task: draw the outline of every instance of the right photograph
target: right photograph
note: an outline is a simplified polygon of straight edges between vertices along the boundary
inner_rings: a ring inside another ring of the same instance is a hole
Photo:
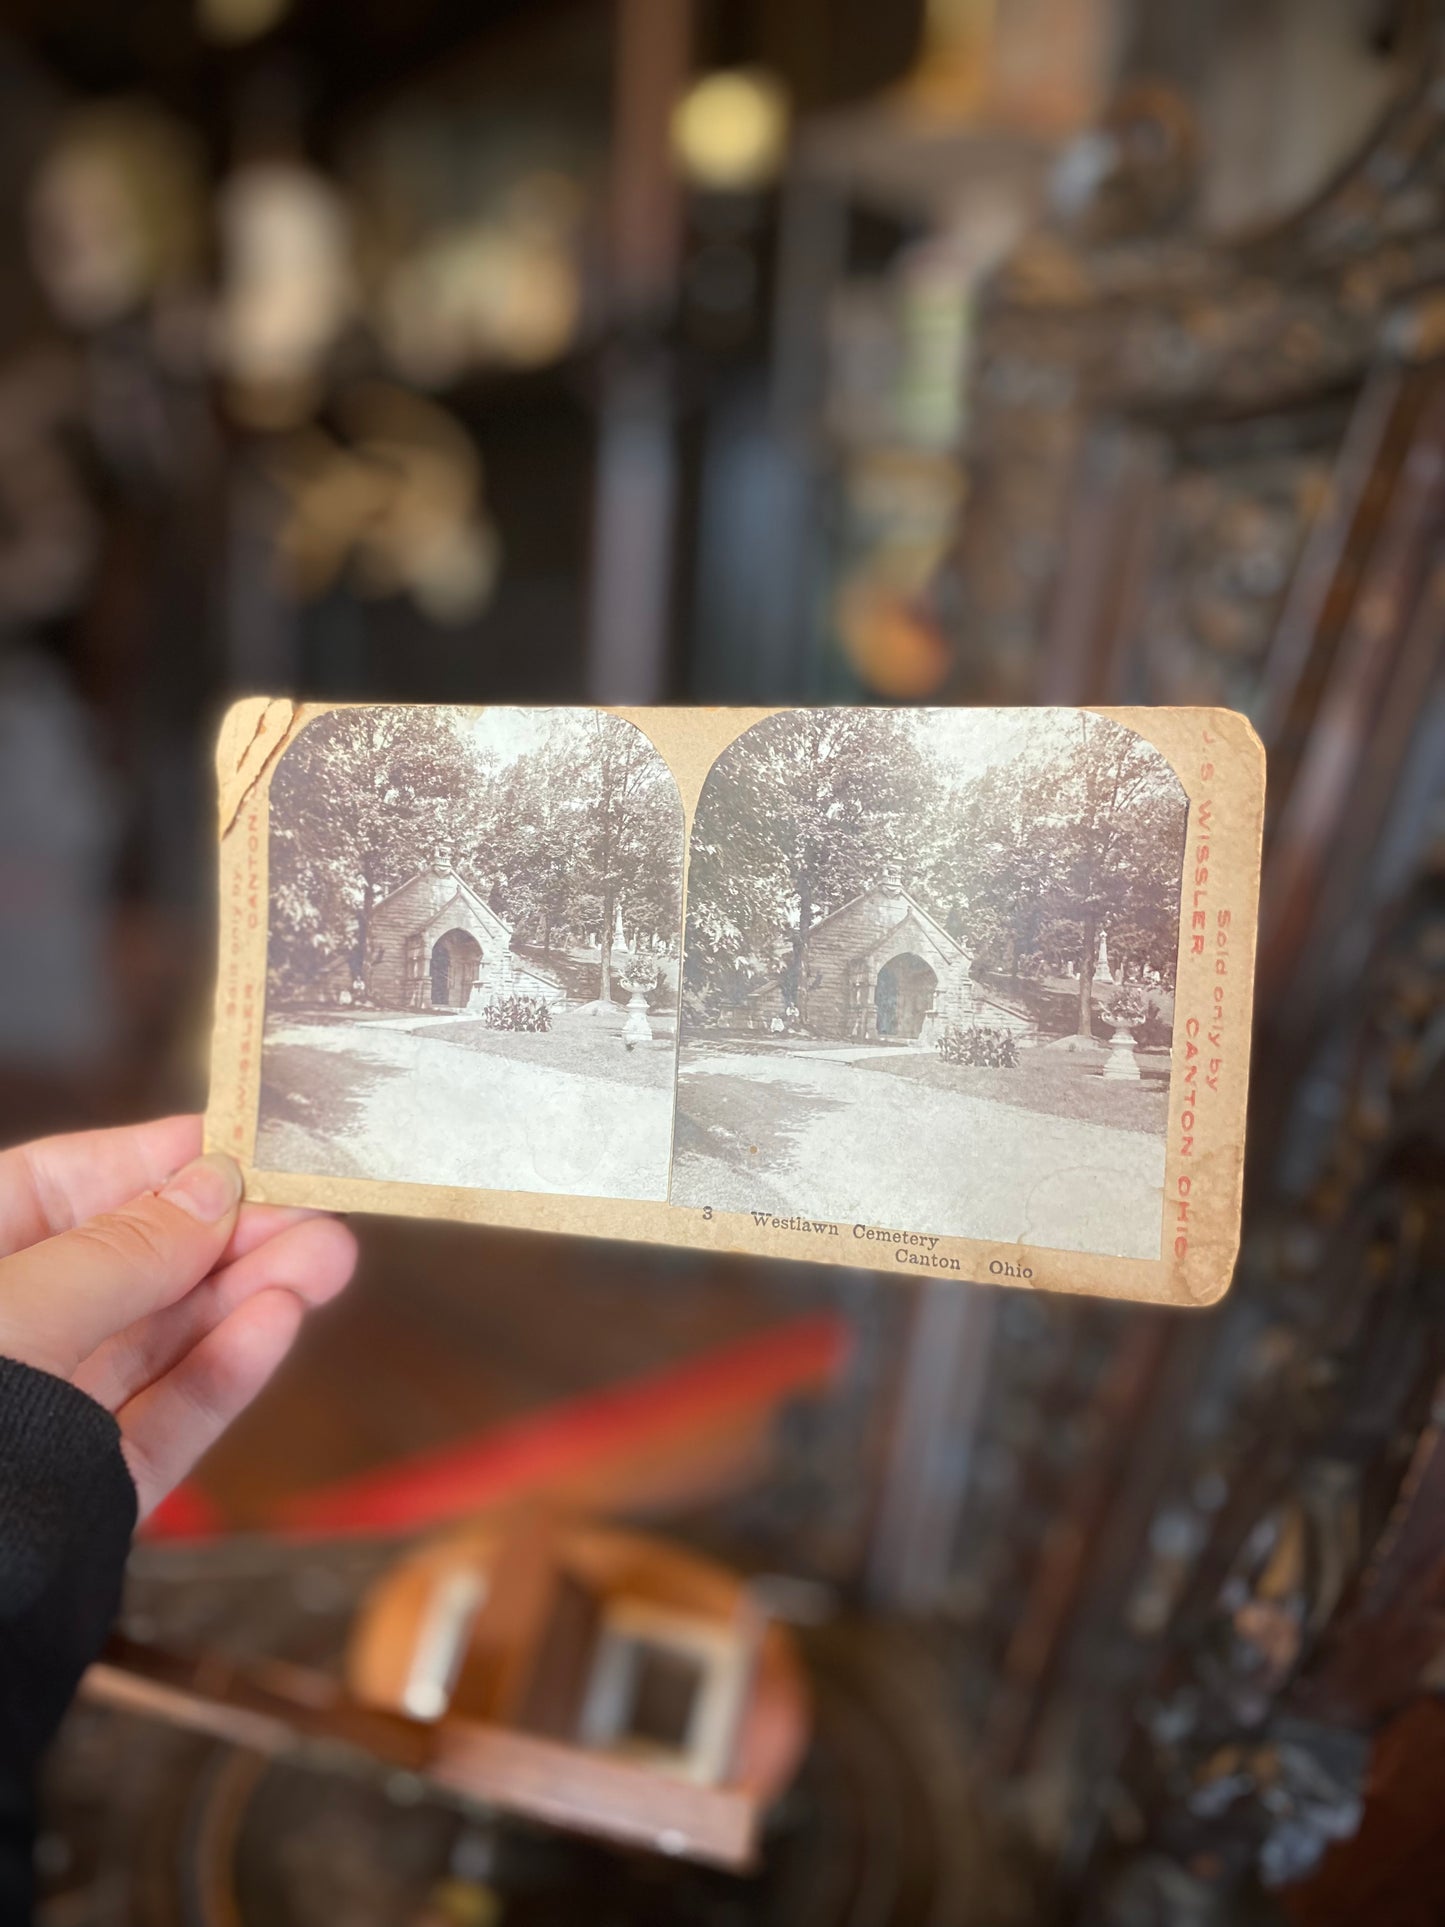
[[[1187,800],[1168,759],[1121,723],[1086,711],[893,710],[852,708],[781,712],[751,727],[718,757],[700,794],[691,841],[671,1201],[682,1207],[836,1221],[845,1233],[887,1230],[1149,1259],[1161,1252],[1165,1147]]]

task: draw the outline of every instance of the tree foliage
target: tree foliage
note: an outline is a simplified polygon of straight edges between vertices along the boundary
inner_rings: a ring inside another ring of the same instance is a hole
[[[271,784],[269,977],[272,995],[283,999],[310,996],[329,978],[362,976],[371,910],[389,891],[432,860],[438,847],[461,833],[475,795],[487,785],[490,773],[444,709],[378,706],[331,711],[310,724],[283,756]]]
[[[1091,995],[1101,933],[1107,933],[1111,969],[1115,975],[1127,964],[1173,977],[1186,806],[1182,789],[1166,760],[1139,736],[1106,718],[1082,711],[1041,717],[1023,751],[963,784],[954,797],[953,826],[944,839],[933,883],[946,874],[956,896],[968,902],[968,935],[978,962],[1017,977],[1021,971],[1059,975],[1072,963],[1079,972],[1078,1029],[1088,1035]]]
[[[916,866],[926,814],[928,770],[913,717],[902,712],[853,708],[782,712],[754,726],[719,757],[704,786],[693,831],[685,991],[695,1015],[715,1017],[740,1001],[757,977],[779,974],[788,1003],[796,1003],[803,945],[812,926],[889,870],[905,876]]]
[[[468,711],[371,706],[332,712],[312,723],[285,753],[271,786],[271,995],[283,1002],[324,996],[328,985],[362,977],[370,913],[385,895],[432,862],[439,848],[448,849],[458,873],[511,925],[517,938],[546,945],[584,941],[612,928],[619,914],[630,942],[676,947],[680,906],[682,817],[676,786],[662,758],[634,725],[602,712],[555,712],[531,748],[508,760],[487,746]]]
[[[804,943],[814,922],[891,874],[974,953],[976,964],[1013,974],[1079,970],[1081,1024],[1086,1021],[1099,932],[1107,930],[1112,964],[1174,969],[1185,807],[1182,789],[1165,760],[1132,732],[1095,714],[1040,712],[1009,754],[987,747],[980,719],[965,712],[788,711],[753,727],[718,760],[699,799],[690,868],[685,1000],[690,1022],[721,1022],[739,1013],[751,989],[778,978],[786,1002],[795,1004]]]

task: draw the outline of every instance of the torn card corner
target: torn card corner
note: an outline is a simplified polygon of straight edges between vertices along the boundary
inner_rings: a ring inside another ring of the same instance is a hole
[[[221,835],[228,833],[245,799],[280,752],[292,730],[300,706],[288,699],[255,696],[237,699],[226,711],[221,723],[216,750]]]

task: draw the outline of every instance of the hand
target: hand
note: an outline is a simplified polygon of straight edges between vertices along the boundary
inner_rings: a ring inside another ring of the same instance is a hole
[[[240,1169],[224,1155],[201,1158],[201,1119],[180,1116],[134,1127],[53,1137],[0,1154],[0,1354],[69,1380],[116,1415],[143,1517],[170,1491],[266,1383],[291,1346],[306,1309],[332,1298],[350,1279],[357,1255],[352,1234],[335,1219],[295,1210],[241,1203]]]

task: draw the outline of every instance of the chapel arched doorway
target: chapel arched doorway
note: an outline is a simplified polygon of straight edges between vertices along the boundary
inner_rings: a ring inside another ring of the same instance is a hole
[[[880,1038],[909,1041],[919,1038],[926,1018],[933,1007],[938,985],[937,975],[927,962],[914,953],[904,953],[892,959],[879,970],[874,993],[877,1029]]]
[[[482,960],[482,950],[475,938],[461,929],[452,929],[438,938],[432,950],[430,964],[431,1002],[434,1007],[466,1007],[472,989],[477,981]]]

